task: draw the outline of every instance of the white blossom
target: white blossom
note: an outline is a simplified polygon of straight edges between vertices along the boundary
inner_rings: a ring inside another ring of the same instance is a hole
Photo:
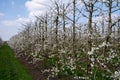
[[[120,80],[120,71],[115,71],[113,75],[112,76],[114,79],[119,80]]]
[[[93,58],[91,58],[91,61],[94,62],[96,60]]]
[[[65,50],[62,49],[58,51],[61,53],[66,53]]]
[[[88,55],[92,55],[94,53],[92,51],[88,51]]]
[[[114,37],[114,33],[111,33],[110,37],[113,38]]]
[[[107,44],[108,43],[104,42],[100,45],[99,46],[100,48],[106,46]]]
[[[50,70],[56,73],[60,72],[59,71],[58,68],[54,67]]]
[[[91,65],[90,63],[91,67],[94,67],[94,64],[91,63]]]
[[[90,55],[94,54],[94,51],[100,49],[97,47],[93,47],[92,46],[91,51],[88,51],[88,55]]]

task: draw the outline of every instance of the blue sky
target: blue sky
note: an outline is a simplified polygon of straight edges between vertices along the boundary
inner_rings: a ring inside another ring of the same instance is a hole
[[[52,0],[0,0],[0,36],[4,41],[8,40],[14,35],[21,31],[23,28],[23,26],[21,26],[21,22],[23,24],[29,22],[34,21],[35,17],[33,16],[37,16],[42,14],[46,12],[49,6],[45,6],[47,5],[51,5],[50,2]],[[117,13],[113,15],[118,16],[120,14],[120,10],[118,13]],[[71,0],[62,0],[65,2],[69,2]],[[95,20],[98,19],[97,20],[101,19],[99,17],[97,18],[95,18]]]
[[[28,12],[26,9],[25,5],[25,1],[27,0],[0,0],[0,12],[4,14],[5,16],[1,19],[5,20],[8,19],[12,20],[10,19],[15,19],[19,16],[27,16]]]
[[[17,24],[16,21],[18,19],[21,17],[27,17],[29,12],[28,11],[25,5],[26,0],[0,0],[0,37],[4,40],[9,40],[10,37],[14,35],[20,30],[17,28],[21,26],[19,25],[15,25]]]
[[[40,15],[44,13],[46,13],[46,12],[49,7],[50,6],[46,6],[46,5],[50,5],[50,1],[52,0],[0,0],[0,37],[5,41],[9,40],[10,38],[19,32],[23,29],[23,26],[21,26],[21,22],[23,25],[24,23],[34,21],[35,17],[33,16],[37,16]],[[70,1],[68,0],[64,0],[66,1],[62,0],[65,2]]]
[[[19,32],[23,29],[23,26],[21,26],[21,22],[23,25],[24,23],[32,21],[34,19],[33,17],[37,15],[39,15],[44,12],[45,12],[46,8],[45,10],[45,6],[47,2],[48,4],[50,0],[0,0],[0,37],[5,41],[9,40],[11,37]],[[43,5],[44,3],[45,5]]]

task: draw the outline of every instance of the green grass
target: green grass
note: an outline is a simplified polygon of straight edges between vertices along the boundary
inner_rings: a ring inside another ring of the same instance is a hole
[[[18,61],[15,57],[14,52],[5,42],[4,44],[0,49],[0,80],[32,80],[31,76],[29,75],[27,71]]]

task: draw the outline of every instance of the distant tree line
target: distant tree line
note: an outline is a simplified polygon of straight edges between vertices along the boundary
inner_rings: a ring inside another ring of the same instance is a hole
[[[0,40],[0,46],[2,46],[3,42],[1,37]]]

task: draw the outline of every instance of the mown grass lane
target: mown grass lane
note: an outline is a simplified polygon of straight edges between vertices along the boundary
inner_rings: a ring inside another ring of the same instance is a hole
[[[0,80],[32,80],[31,76],[29,75],[27,70],[23,67],[15,57],[14,52],[8,45],[9,44],[5,43],[0,47]]]

